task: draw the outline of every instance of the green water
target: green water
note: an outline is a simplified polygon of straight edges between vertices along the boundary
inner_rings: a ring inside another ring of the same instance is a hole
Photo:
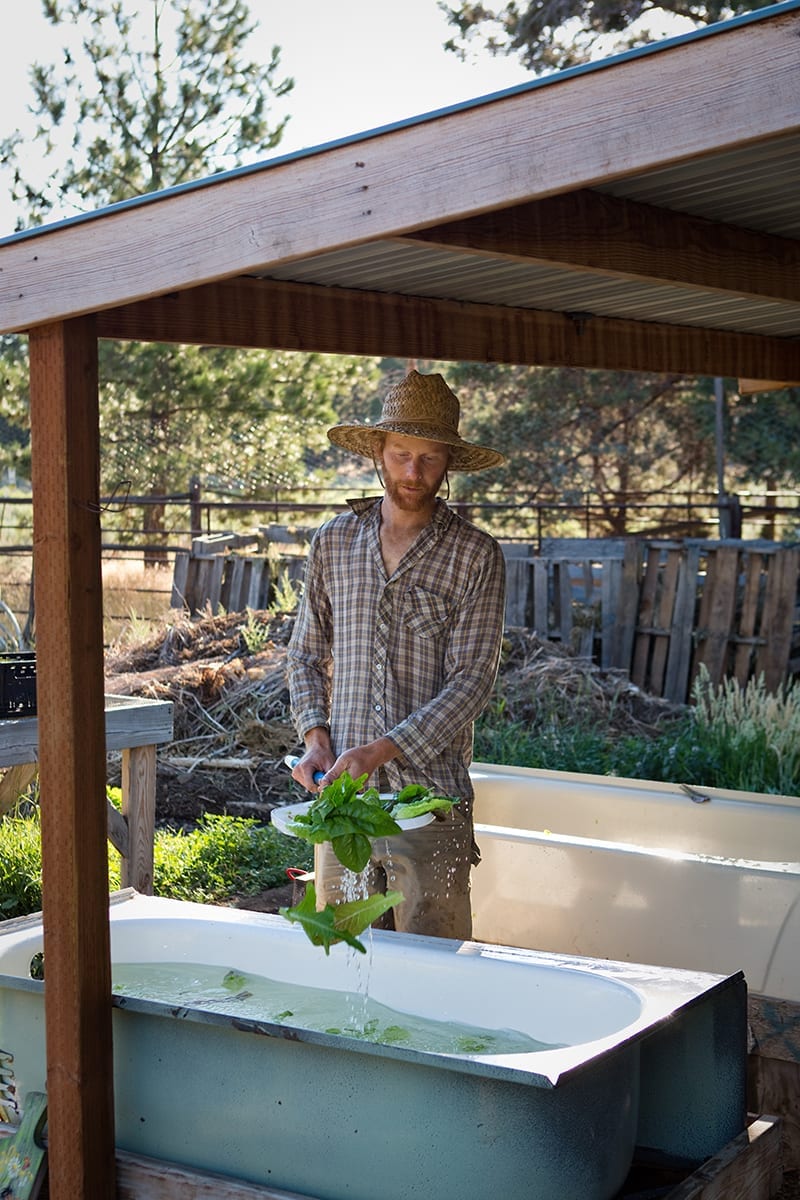
[[[557,1047],[514,1030],[491,1030],[450,1021],[440,1021],[397,1011],[361,994],[291,984],[253,974],[200,964],[175,963],[113,964],[113,990],[117,994],[262,1021],[352,1037],[361,1040],[465,1057],[471,1056],[530,1053]]]

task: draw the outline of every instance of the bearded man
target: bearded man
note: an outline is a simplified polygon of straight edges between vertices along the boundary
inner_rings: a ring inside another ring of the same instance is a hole
[[[401,931],[463,939],[471,938],[470,871],[480,858],[473,834],[471,779],[474,722],[490,698],[497,672],[504,625],[505,573],[503,554],[495,538],[458,516],[438,494],[451,471],[479,471],[504,462],[499,451],[465,441],[459,434],[460,403],[442,376],[412,371],[385,395],[380,420],[374,425],[337,425],[327,432],[333,443],[374,461],[384,495],[357,501],[318,530],[310,546],[303,594],[288,651],[288,677],[294,723],[305,748],[292,776],[312,793],[322,789],[345,772],[391,794],[414,782],[458,800],[449,812],[421,828],[374,840],[365,880],[368,892],[398,890],[405,898],[380,922]],[[353,898],[348,873],[326,844],[315,847],[315,885],[319,907]]]

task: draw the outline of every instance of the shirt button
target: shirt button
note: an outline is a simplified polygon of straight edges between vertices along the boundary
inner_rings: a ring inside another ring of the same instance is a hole
[[[374,706],[376,712],[380,712],[382,711],[382,707],[379,703]]]

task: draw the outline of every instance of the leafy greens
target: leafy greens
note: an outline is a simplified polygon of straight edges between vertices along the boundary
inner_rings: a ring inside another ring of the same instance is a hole
[[[334,906],[327,903],[321,911],[316,910],[316,894],[313,884],[309,883],[302,902],[293,908],[279,908],[280,915],[301,925],[312,944],[324,947],[327,956],[331,945],[343,941],[361,953],[366,953],[366,949],[357,936],[388,910],[403,901],[402,893],[395,891],[374,894]]]
[[[345,867],[357,873],[362,871],[369,861],[372,839],[396,835],[402,831],[397,821],[410,819],[435,810],[449,810],[456,801],[435,794],[434,789],[415,784],[407,785],[395,796],[384,798],[375,787],[365,788],[367,774],[354,780],[346,771],[323,789],[305,813],[297,814],[290,823],[293,834],[313,844],[329,841],[336,856]]]

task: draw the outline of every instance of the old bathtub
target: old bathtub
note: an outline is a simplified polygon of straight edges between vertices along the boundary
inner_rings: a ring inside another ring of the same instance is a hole
[[[729,973],[742,969],[752,992],[800,1002],[800,798],[696,788],[691,795],[676,785],[482,764],[474,765],[476,835],[483,856],[471,879],[476,939],[564,953]]]
[[[525,1053],[457,1056],[368,1042],[292,1026],[291,1017],[264,1021],[187,1004],[117,997],[114,1012],[115,1098],[118,1148],[328,1200],[487,1199],[501,1194],[531,1200],[610,1200],[625,1179],[636,1144],[692,1162],[708,1157],[743,1129],[745,1118],[745,985],[741,978],[651,968],[375,931],[368,957],[335,946],[328,958],[282,917],[133,895],[110,906],[113,962],[197,962],[335,990],[367,989],[370,996],[405,1012],[520,1030],[560,1047]],[[44,984],[30,977],[31,960],[42,945],[41,923],[31,920],[0,925],[0,1050],[11,1059],[6,1106],[45,1086]]]

